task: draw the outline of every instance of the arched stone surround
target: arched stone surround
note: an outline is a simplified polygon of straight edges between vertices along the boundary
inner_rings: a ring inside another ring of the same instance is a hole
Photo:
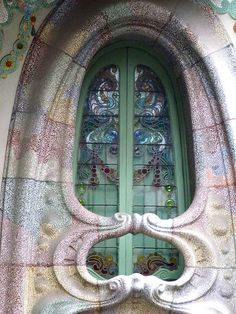
[[[139,303],[139,297],[150,302],[150,313],[200,313],[234,313],[236,301],[234,283],[236,279],[235,264],[235,172],[234,136],[236,112],[234,103],[235,69],[236,65],[235,52],[217,18],[207,6],[187,1],[116,1],[112,0],[86,1],[65,0],[48,18],[33,41],[19,82],[9,135],[8,152],[6,158],[3,191],[3,208],[1,254],[2,272],[1,276],[2,306],[6,313],[77,313],[98,308],[105,313],[142,313],[148,310],[148,303]],[[188,133],[188,153],[195,169],[195,190],[192,204],[184,214],[172,220],[163,221],[152,215],[117,215],[111,218],[97,217],[80,205],[73,192],[72,177],[72,159],[75,122],[80,90],[85,72],[95,53],[108,43],[131,37],[142,42],[156,51],[158,57],[170,74],[174,86],[181,99]],[[97,282],[86,272],[84,264],[88,249],[103,238],[119,236],[129,232],[142,232],[174,243],[184,253],[186,270],[178,281],[165,283],[156,278],[138,275],[120,276],[108,282]],[[79,267],[69,266],[76,260]]]

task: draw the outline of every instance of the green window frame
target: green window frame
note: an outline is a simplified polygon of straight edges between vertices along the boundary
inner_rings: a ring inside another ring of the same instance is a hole
[[[170,126],[173,143],[173,151],[175,158],[175,180],[177,189],[178,209],[178,215],[184,212],[187,207],[190,198],[188,177],[187,156],[185,138],[185,131],[182,114],[180,108],[181,103],[175,91],[173,82],[170,75],[153,52],[145,48],[136,47],[121,43],[105,48],[96,55],[87,72],[82,86],[78,110],[76,125],[76,134],[74,162],[73,168],[75,186],[77,183],[77,175],[78,167],[77,163],[84,107],[91,82],[100,70],[109,65],[116,65],[119,69],[120,76],[119,101],[120,105],[119,112],[119,136],[120,140],[119,147],[119,179],[118,210],[120,213],[133,214],[133,149],[129,149],[134,146],[133,139],[134,111],[134,74],[136,66],[141,64],[149,68],[158,75],[167,97],[169,110]],[[133,274],[133,250],[129,249],[133,247],[134,237],[131,233],[118,239],[118,258],[119,274]],[[178,278],[182,272],[184,267],[183,257],[181,256],[179,260],[180,266],[177,270],[172,272],[169,276],[165,277],[168,280],[174,280]],[[98,279],[104,279],[92,271],[91,271]],[[154,274],[158,276],[158,271]]]

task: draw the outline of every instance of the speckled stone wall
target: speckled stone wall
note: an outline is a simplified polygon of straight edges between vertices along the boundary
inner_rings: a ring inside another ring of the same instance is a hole
[[[209,7],[198,2],[186,1],[140,0],[132,1],[96,0],[84,1],[66,0],[54,10],[41,27],[31,46],[20,78],[11,122],[2,191],[2,203],[3,213],[2,222],[0,290],[1,294],[0,306],[2,313],[80,313],[86,310],[95,313],[236,313],[236,295],[234,289],[236,277],[235,262],[235,234],[234,229],[236,216],[235,171],[235,123],[236,113],[234,97],[236,63],[235,50],[218,18]],[[175,219],[163,220],[152,214],[130,216],[117,214],[113,217],[100,217],[86,210],[75,197],[72,182],[72,160],[76,114],[81,87],[86,70],[95,53],[105,45],[123,39],[127,39],[144,44],[153,49],[169,73],[181,98],[186,126],[188,130],[188,150],[195,187],[193,201],[185,213]],[[185,273],[175,282],[164,282],[155,277],[144,277],[138,274],[116,277],[108,281],[95,280],[86,270],[86,257],[89,250],[95,243],[108,238],[121,236],[130,232],[142,233],[171,242],[182,251],[185,261]]]

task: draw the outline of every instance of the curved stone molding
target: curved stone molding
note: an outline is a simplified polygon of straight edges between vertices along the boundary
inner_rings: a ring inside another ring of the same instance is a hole
[[[143,216],[136,214],[132,216],[126,215],[122,215],[122,223],[117,227],[111,225],[109,229],[104,227],[98,230],[94,227],[75,228],[68,233],[57,246],[54,256],[54,271],[59,282],[69,294],[83,301],[90,302],[94,302],[101,308],[114,305],[121,302],[131,295],[137,297],[142,296],[161,307],[170,307],[178,309],[179,305],[184,303],[191,302],[198,299],[207,293],[213,285],[216,279],[217,273],[217,269],[213,269],[209,268],[209,261],[215,261],[216,259],[213,248],[204,237],[189,230],[179,230],[171,228],[163,230],[162,226],[162,220],[153,214],[146,214]],[[145,277],[139,274],[134,274],[130,276],[118,276],[109,280],[100,280],[96,279],[89,274],[86,264],[86,259],[89,251],[94,244],[109,238],[122,236],[130,232],[135,233],[143,233],[158,239],[166,240],[172,243],[176,246],[183,252],[185,261],[185,270],[181,278],[173,282],[165,282],[153,276]],[[114,216],[114,220],[118,219]]]
[[[49,302],[44,302],[39,306],[34,307],[34,314],[48,314],[53,313],[62,314],[66,313],[70,314],[77,313],[86,313],[89,311],[96,309],[96,305],[92,304],[89,305],[85,303],[76,301],[72,299],[61,296],[61,299],[55,298],[53,303],[49,304]],[[199,312],[213,314],[230,314],[232,313],[229,307],[221,303],[217,300],[212,300],[208,302],[200,303],[202,302],[194,302],[189,306],[181,306],[177,308],[170,308],[169,310],[175,311],[175,313],[188,314],[199,314]],[[168,313],[164,311],[159,313]]]

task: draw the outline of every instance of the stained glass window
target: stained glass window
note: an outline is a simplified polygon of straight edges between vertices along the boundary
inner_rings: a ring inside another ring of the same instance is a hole
[[[80,202],[93,212],[105,216],[115,214],[118,210],[118,195],[117,182],[119,181],[117,168],[118,164],[119,118],[119,68],[115,65],[109,65],[99,71],[90,86],[84,110],[79,150],[77,174],[78,186],[77,190]],[[109,213],[106,212],[109,206]]]
[[[183,188],[178,185],[176,179],[176,143],[173,139],[169,100],[159,74],[149,64],[153,62],[141,63],[133,60],[129,48],[124,48],[125,62],[115,62],[116,58],[114,53],[114,62],[98,68],[95,75],[90,80],[86,94],[83,100],[83,116],[80,129],[76,190],[80,203],[95,214],[103,216],[111,216],[118,212],[137,213],[141,215],[148,213],[153,213],[164,219],[173,218],[180,214],[179,207],[179,198],[183,199]],[[87,263],[90,272],[106,279],[122,274],[138,272],[144,275],[155,275],[167,280],[175,280],[183,270],[183,257],[177,249],[167,242],[152,238],[142,234],[124,236],[120,238],[107,240],[94,246],[89,253]],[[123,271],[119,263],[125,257],[129,266]],[[135,50],[135,56],[139,54],[138,50]],[[128,250],[130,254],[123,254]]]
[[[156,74],[148,66],[138,65],[135,70],[134,132],[134,191],[133,197],[134,211],[142,214],[146,212],[151,212],[156,213],[163,218],[170,218],[178,215],[176,205],[177,205],[176,188],[174,170],[175,166],[172,145],[172,141],[168,108],[168,102],[162,85]]]
[[[92,274],[94,273],[105,279],[110,279],[119,274],[118,259],[118,246],[117,239],[110,239],[97,244],[89,253],[88,257],[87,258],[87,265],[89,270]]]
[[[177,277],[181,271],[179,268],[180,260],[182,257],[174,246],[171,246],[168,242],[157,240],[146,236],[135,235],[133,238],[133,272],[139,273],[145,276],[152,275],[156,275],[164,280],[170,280]]]
[[[158,216],[164,219],[172,218],[178,215],[176,186],[175,179],[175,164],[168,106],[168,101],[164,89],[160,80],[156,74],[147,66],[140,64],[135,67],[134,112],[134,138],[133,163],[134,171],[133,204],[133,212],[143,214],[148,212],[158,214]],[[168,270],[172,271],[178,269],[179,252],[168,243],[160,240],[151,239],[140,234],[135,236],[133,240],[133,256],[135,257],[134,264],[134,272],[139,272],[145,275],[150,275],[162,269],[160,273],[163,277],[168,278]]]

